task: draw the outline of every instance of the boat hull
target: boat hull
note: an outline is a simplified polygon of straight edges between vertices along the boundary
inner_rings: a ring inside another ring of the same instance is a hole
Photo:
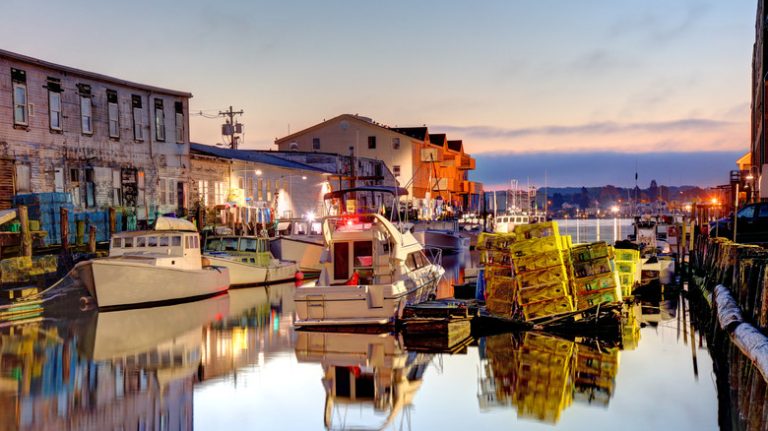
[[[314,242],[310,240],[290,237],[291,236],[281,236],[270,241],[270,247],[274,255],[280,259],[297,262],[299,269],[304,272],[318,273],[322,270],[321,257],[324,247],[323,242]]]
[[[454,253],[458,253],[468,248],[469,246],[469,238],[464,238],[457,233],[442,231],[427,230],[423,231],[417,231],[413,232],[414,237],[423,245],[426,247],[435,247],[447,252]]]
[[[207,267],[197,270],[188,270],[153,266],[117,259],[102,259],[79,263],[75,268],[76,273],[95,300],[100,309],[127,308],[135,306],[150,306],[202,298],[226,292],[229,286],[229,269],[220,267]]]
[[[298,267],[296,263],[288,263],[284,262],[279,265],[271,267],[267,267],[246,263],[236,261],[231,259],[206,255],[205,257],[209,259],[214,266],[226,267],[229,271],[230,283],[230,287],[239,287],[254,286],[289,281],[294,280]]]
[[[414,286],[409,289],[403,281],[395,284],[381,285],[351,286],[346,285],[332,286],[310,286],[297,288],[294,295],[297,316],[294,325],[298,327],[361,325],[383,325],[394,324],[397,319],[401,318],[405,306],[426,301],[433,295],[444,270],[439,268],[420,280],[420,284],[414,280],[406,280]]]

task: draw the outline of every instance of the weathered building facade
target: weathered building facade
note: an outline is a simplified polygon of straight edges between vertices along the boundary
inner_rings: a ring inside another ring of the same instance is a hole
[[[0,50],[0,208],[9,208],[13,194],[51,192],[70,192],[76,208],[82,210],[100,209],[110,206],[123,207],[135,213],[139,220],[153,219],[157,213],[182,212],[189,206],[189,106],[190,93],[159,88],[127,81],[40,60],[6,51]]]
[[[264,152],[228,149],[192,143],[191,147],[192,187],[192,206],[202,206],[209,209],[225,206],[238,207],[260,210],[269,208],[271,219],[293,219],[305,217],[309,214],[322,215],[322,195],[330,190],[329,177],[332,172],[316,167],[290,160],[283,159]]]
[[[384,161],[400,186],[407,188],[416,205],[429,205],[429,200],[439,197],[455,207],[470,210],[478,203],[482,188],[480,184],[469,180],[467,173],[475,168],[475,160],[464,152],[462,141],[448,140],[444,134],[430,135],[427,127],[388,127],[363,116],[343,114],[285,137],[277,139],[275,143],[281,152],[316,152],[335,153]]]

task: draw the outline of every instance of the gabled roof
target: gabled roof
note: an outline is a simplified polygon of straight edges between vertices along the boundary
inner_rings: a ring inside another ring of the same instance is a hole
[[[446,139],[446,134],[430,134],[429,136],[430,142],[431,144],[442,147],[445,145]]]
[[[13,60],[74,75],[90,79],[138,88],[147,91],[176,96],[182,97],[191,98],[192,94],[188,92],[167,89],[133,82],[96,73],[57,64],[16,53],[0,49],[0,58],[4,57]]]
[[[387,129],[379,124],[374,122],[369,118],[351,114],[342,114],[337,116],[291,134],[281,138],[277,138],[275,141],[276,146],[290,141],[313,130],[319,129],[325,126],[329,123],[335,122],[341,120],[345,120],[357,122],[362,125],[376,127]]]
[[[263,152],[247,150],[238,150],[206,145],[191,142],[190,147],[192,153],[200,154],[228,159],[239,160],[250,162],[266,164],[291,169],[299,169],[313,171],[323,173],[332,173],[332,172],[306,164],[286,159]]]
[[[463,141],[461,140],[447,140],[447,145],[449,149],[458,152],[462,152],[463,150]]]
[[[422,127],[390,127],[389,129],[401,134],[423,141],[427,139],[428,133],[428,128],[424,126]]]

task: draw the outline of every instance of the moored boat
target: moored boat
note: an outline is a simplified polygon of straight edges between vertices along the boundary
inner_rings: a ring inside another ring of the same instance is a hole
[[[297,313],[295,326],[382,325],[391,324],[401,316],[406,305],[422,302],[434,296],[438,283],[445,271],[442,267],[431,262],[424,253],[424,248],[410,232],[402,232],[381,214],[362,213],[331,216],[323,218],[322,229],[326,250],[321,261],[323,268],[315,285],[298,287],[293,295]],[[392,193],[397,196],[406,193],[403,189],[395,190],[373,187],[359,187],[326,194],[325,199],[344,198],[346,194],[369,192]]]
[[[215,265],[225,267],[229,269],[231,287],[252,286],[283,282],[293,280],[298,269],[297,262],[275,259],[270,251],[268,238],[249,236],[215,236],[206,238],[203,255]]]
[[[200,250],[199,236],[193,224],[184,220],[159,217],[154,230],[123,232],[113,235],[110,242],[109,257],[96,259],[77,264],[74,270],[101,310],[120,307],[149,306],[202,298],[225,292],[229,286],[229,272],[227,268],[204,265]]]

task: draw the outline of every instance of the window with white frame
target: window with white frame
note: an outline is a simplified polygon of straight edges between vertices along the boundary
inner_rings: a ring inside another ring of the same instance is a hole
[[[392,140],[392,145],[394,150],[399,150],[400,148],[400,138],[398,137],[393,137]]]
[[[26,76],[26,72],[22,70],[11,68],[12,83],[13,91],[13,117],[14,125],[19,125],[24,126],[28,125],[28,114]]]
[[[141,96],[137,95],[132,95],[131,99],[132,101],[133,128],[134,132],[134,139],[137,141],[143,141],[144,139],[143,133],[144,129],[144,116],[143,109],[142,100]]]
[[[160,178],[160,182],[158,187],[159,193],[159,201],[161,205],[173,206],[177,206],[177,180],[172,178]]]
[[[198,197],[201,204],[206,206],[210,204],[209,197],[209,182],[206,180],[198,180]]]
[[[154,116],[155,136],[156,140],[161,141],[165,141],[165,118],[163,106],[163,100],[155,98],[154,101]]]
[[[16,193],[31,193],[31,170],[29,165],[23,164],[16,164]]]
[[[176,143],[184,143],[184,125],[183,102],[175,102],[175,127]]]
[[[62,131],[62,117],[61,113],[62,109],[61,104],[61,93],[49,90],[49,125],[51,130]]]
[[[118,99],[117,92],[112,90],[107,90],[108,114],[108,120],[109,138],[119,138],[119,112]]]
[[[93,134],[93,123],[91,99],[91,86],[87,84],[77,84],[80,99],[81,121],[81,130],[83,134]]]
[[[214,200],[216,205],[224,204],[226,202],[227,192],[228,192],[226,183],[221,181],[216,181],[215,183],[214,196]]]

